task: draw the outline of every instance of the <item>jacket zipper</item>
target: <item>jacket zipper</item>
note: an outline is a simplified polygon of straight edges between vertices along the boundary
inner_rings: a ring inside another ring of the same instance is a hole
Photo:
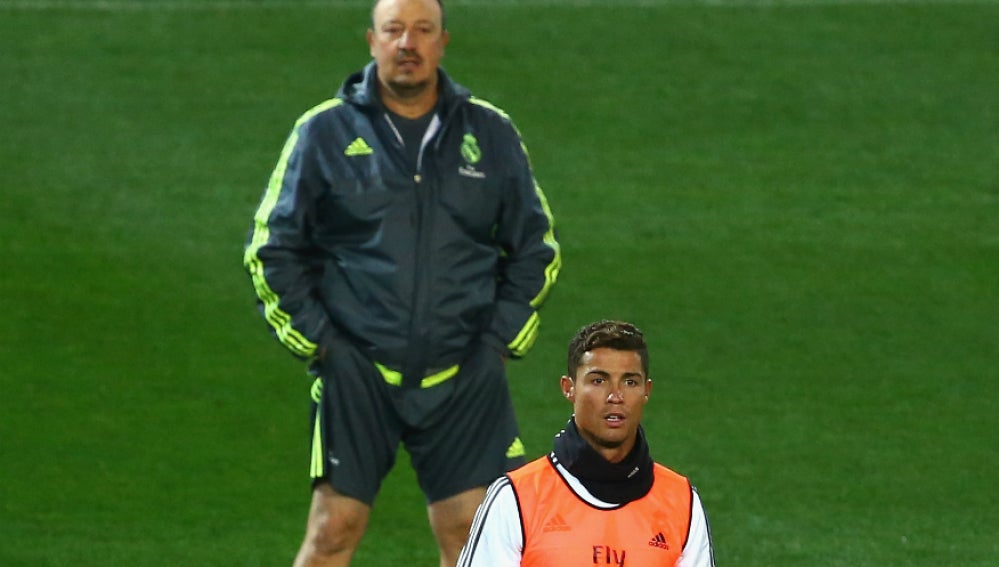
[[[414,260],[415,272],[412,303],[413,309],[410,319],[409,337],[410,350],[403,378],[403,387],[411,387],[418,388],[427,371],[429,350],[430,346],[427,342],[432,330],[423,328],[429,322],[428,313],[429,290],[433,279],[433,267],[430,247],[432,230],[435,223],[436,209],[436,185],[431,178],[425,178],[423,159],[432,139],[439,133],[441,121],[435,113],[424,135],[417,157],[416,169],[412,178],[416,194],[417,218],[417,239],[416,256]]]

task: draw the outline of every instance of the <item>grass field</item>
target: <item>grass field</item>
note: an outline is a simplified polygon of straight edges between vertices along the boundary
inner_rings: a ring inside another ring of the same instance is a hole
[[[543,314],[543,335],[529,357],[509,367],[528,455],[542,455],[569,412],[557,391],[566,341],[580,325],[603,316],[632,319],[650,335],[656,386],[646,421],[656,458],[694,479],[710,515],[719,566],[999,566],[999,86],[999,2],[740,2],[457,0],[448,4],[452,42],[444,63],[456,78],[515,117],[556,216],[565,258],[562,278]],[[367,2],[0,1],[0,251],[5,262],[0,276],[0,566],[287,566],[301,538],[307,506],[307,382],[302,367],[267,335],[240,264],[244,233],[288,130],[299,113],[331,95],[343,76],[366,63]],[[403,454],[379,498],[357,565],[431,565],[437,561],[421,500]]]

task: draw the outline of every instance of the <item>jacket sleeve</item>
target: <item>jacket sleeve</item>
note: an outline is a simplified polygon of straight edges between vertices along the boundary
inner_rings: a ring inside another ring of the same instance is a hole
[[[255,215],[244,251],[244,265],[251,278],[259,309],[276,338],[296,356],[306,359],[318,356],[322,337],[332,329],[328,318],[315,293],[321,274],[321,263],[311,244],[310,229],[314,213],[314,201],[322,180],[318,146],[313,139],[316,134],[315,121],[309,119],[335,101],[328,101],[308,112],[299,119],[286,142]]]
[[[467,541],[458,559],[457,567],[513,567],[520,566],[523,552],[523,537],[519,510],[514,491],[508,477],[504,476],[496,480],[489,488],[483,502],[477,510]]]
[[[511,124],[513,143],[509,185],[504,192],[502,213],[494,235],[501,250],[498,279],[497,300],[490,332],[501,340],[512,357],[521,357],[529,350],[537,338],[540,319],[538,312],[556,281],[561,268],[561,252],[556,236],[554,219],[545,195],[533,175],[527,151],[517,131]]]

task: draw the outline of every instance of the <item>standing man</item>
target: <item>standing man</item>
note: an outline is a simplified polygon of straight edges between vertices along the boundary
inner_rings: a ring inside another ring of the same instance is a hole
[[[574,414],[565,429],[555,437],[554,451],[493,482],[477,514],[469,540],[459,559],[460,567],[503,567],[512,566],[551,567],[588,565],[710,567],[714,565],[709,528],[698,494],[686,478],[653,461],[640,420],[651,391],[647,345],[641,331],[627,322],[603,321],[583,327],[568,345],[568,374],[561,378],[562,393],[573,405]]]
[[[366,529],[371,506],[402,442],[409,453],[428,506],[428,515],[444,567],[454,565],[487,485],[525,460],[505,375],[505,358],[524,356],[538,335],[538,311],[559,274],[561,260],[550,209],[533,175],[524,144],[508,116],[452,80],[439,66],[449,39],[440,0],[377,0],[367,38],[373,62],[346,79],[335,96],[305,113],[294,125],[256,214],[244,257],[265,319],[280,342],[309,363],[312,375],[312,501],[305,538],[294,565],[347,565]]]

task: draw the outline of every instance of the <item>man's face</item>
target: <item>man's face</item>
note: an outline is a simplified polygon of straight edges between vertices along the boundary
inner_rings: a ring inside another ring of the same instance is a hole
[[[628,455],[635,444],[644,406],[648,399],[652,384],[644,374],[639,353],[608,348],[597,348],[584,353],[574,377],[564,376],[561,381],[562,390],[567,398],[573,403],[576,425],[582,437],[602,455],[612,462],[618,462]]]
[[[414,96],[422,93],[430,86],[436,86],[437,68],[449,39],[447,32],[442,29],[442,12],[437,0],[381,0],[373,9],[373,28],[368,31],[367,36],[371,54],[378,66],[378,71],[380,82],[399,96]]]

